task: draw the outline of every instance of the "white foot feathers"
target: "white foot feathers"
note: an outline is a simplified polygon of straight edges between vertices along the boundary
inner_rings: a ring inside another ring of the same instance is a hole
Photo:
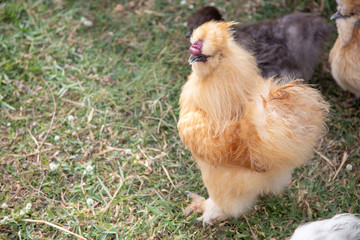
[[[184,212],[186,216],[193,212],[199,213],[203,213],[202,217],[197,218],[198,221],[202,221],[204,225],[206,224],[210,224],[215,221],[223,220],[227,218],[226,216],[219,207],[215,204],[211,198],[204,200],[206,199],[194,193],[187,191],[186,194],[193,199],[192,203],[187,207]]]

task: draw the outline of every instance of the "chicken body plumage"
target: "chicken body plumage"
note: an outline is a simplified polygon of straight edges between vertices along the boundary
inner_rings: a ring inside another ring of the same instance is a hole
[[[321,56],[330,37],[335,30],[333,26],[317,15],[308,13],[293,13],[275,20],[271,20],[253,24],[235,26],[233,34],[236,41],[243,47],[244,47],[254,55],[263,77],[268,78],[273,76],[282,77],[302,78],[306,81],[310,80]],[[213,7],[205,7],[200,9],[188,18],[188,30],[187,37],[195,29],[202,24],[211,20],[221,20],[222,18],[218,10]]]
[[[340,10],[331,18],[336,19],[336,24],[338,31],[338,37],[333,47],[330,52],[329,60],[331,65],[331,72],[333,77],[337,83],[342,89],[353,93],[356,97],[360,97],[360,20],[360,1],[354,1],[349,0],[345,1],[339,1],[338,9]]]
[[[330,219],[316,221],[303,224],[298,227],[295,231],[290,240],[360,240],[360,219],[354,215],[344,213],[346,214],[339,214]]]
[[[321,96],[318,91],[297,81],[288,82],[271,79],[267,81],[260,76],[254,57],[234,41],[228,28],[234,24],[210,22],[198,28],[194,33],[192,37],[193,46],[198,46],[199,40],[203,42],[201,55],[208,56],[205,62],[196,62],[192,64],[193,71],[183,87],[180,99],[180,115],[178,125],[179,134],[184,144],[192,153],[201,171],[203,180],[209,193],[209,199],[204,199],[192,193],[195,202],[188,207],[187,212],[199,210],[204,213],[201,219],[206,223],[218,218],[238,217],[252,206],[259,195],[269,193],[280,193],[289,183],[292,170],[299,166],[312,156],[313,148],[325,131],[324,121],[328,111],[328,106]]]

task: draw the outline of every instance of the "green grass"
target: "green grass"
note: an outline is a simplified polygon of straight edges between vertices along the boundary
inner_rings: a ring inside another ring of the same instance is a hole
[[[122,1],[123,11],[114,12],[116,3],[112,1],[16,1],[0,2],[0,204],[5,203],[9,206],[0,210],[0,219],[10,218],[0,224],[0,239],[72,239],[71,235],[43,223],[30,223],[26,219],[43,220],[63,227],[88,239],[200,239],[223,238],[254,239],[286,239],[301,222],[330,217],[339,212],[359,213],[360,159],[359,135],[360,115],[359,102],[344,103],[351,96],[336,85],[328,72],[319,68],[313,80],[332,106],[332,117],[329,123],[329,132],[318,147],[318,151],[332,161],[333,167],[317,154],[309,163],[295,171],[292,183],[282,195],[262,197],[246,217],[227,221],[203,228],[202,224],[195,221],[196,215],[185,217],[182,211],[190,201],[184,193],[187,189],[206,196],[206,191],[195,163],[179,139],[176,124],[179,111],[177,102],[182,86],[191,70],[187,63],[189,42],[184,37],[186,30],[184,23],[191,12],[189,5],[194,4],[195,9],[210,3],[206,1],[189,1],[183,6],[179,1],[152,0],[138,1]],[[311,1],[285,1],[287,5],[274,1],[237,4],[219,0],[215,2],[228,19],[250,22],[277,17],[293,11],[308,11]],[[327,19],[335,9],[335,3],[326,0],[322,13]],[[82,16],[92,21],[93,26],[85,26],[81,21]],[[344,153],[347,158],[344,165],[340,166]],[[346,164],[352,164],[352,171],[346,171]],[[30,211],[25,209],[28,203],[32,204]],[[50,169],[50,163],[58,167],[54,170]]]

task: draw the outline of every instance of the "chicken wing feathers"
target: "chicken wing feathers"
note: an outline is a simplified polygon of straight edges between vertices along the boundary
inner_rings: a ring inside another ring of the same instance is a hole
[[[298,166],[311,156],[315,143],[325,132],[324,120],[328,110],[328,105],[319,95],[318,91],[296,81],[281,85],[278,81],[269,81],[268,88],[268,93],[260,94],[247,113],[236,122],[227,125],[222,134],[217,136],[209,118],[205,112],[200,109],[181,114],[178,125],[180,136],[183,142],[193,154],[195,158],[205,161],[212,165],[233,166],[245,168],[260,172],[267,171],[271,168],[277,168],[286,165],[293,165]]]

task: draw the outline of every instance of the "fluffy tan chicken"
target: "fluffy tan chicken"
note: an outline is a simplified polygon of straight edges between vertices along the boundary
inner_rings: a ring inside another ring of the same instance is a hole
[[[315,145],[324,133],[326,128],[324,122],[328,112],[328,105],[317,90],[302,84],[300,80],[293,81],[266,79],[262,78],[253,56],[234,41],[231,28],[235,23],[217,22],[211,21],[196,29],[191,38],[191,45],[190,50],[192,54],[189,61],[192,66],[192,72],[182,90],[180,98],[180,113],[178,128],[181,139],[185,145],[192,153],[201,171],[203,180],[209,193],[208,200],[193,193],[189,193],[193,201],[184,212],[203,212],[201,219],[205,224],[215,219],[219,220],[231,217],[238,217],[251,207],[259,195],[269,193],[279,194],[289,183],[293,169],[299,166],[311,157]]]
[[[354,94],[358,99],[360,96],[360,0],[342,0],[338,2],[338,12],[333,15],[330,19],[336,19],[336,24],[338,31],[338,37],[330,53],[329,59],[331,66],[331,71],[333,77],[341,88]]]

